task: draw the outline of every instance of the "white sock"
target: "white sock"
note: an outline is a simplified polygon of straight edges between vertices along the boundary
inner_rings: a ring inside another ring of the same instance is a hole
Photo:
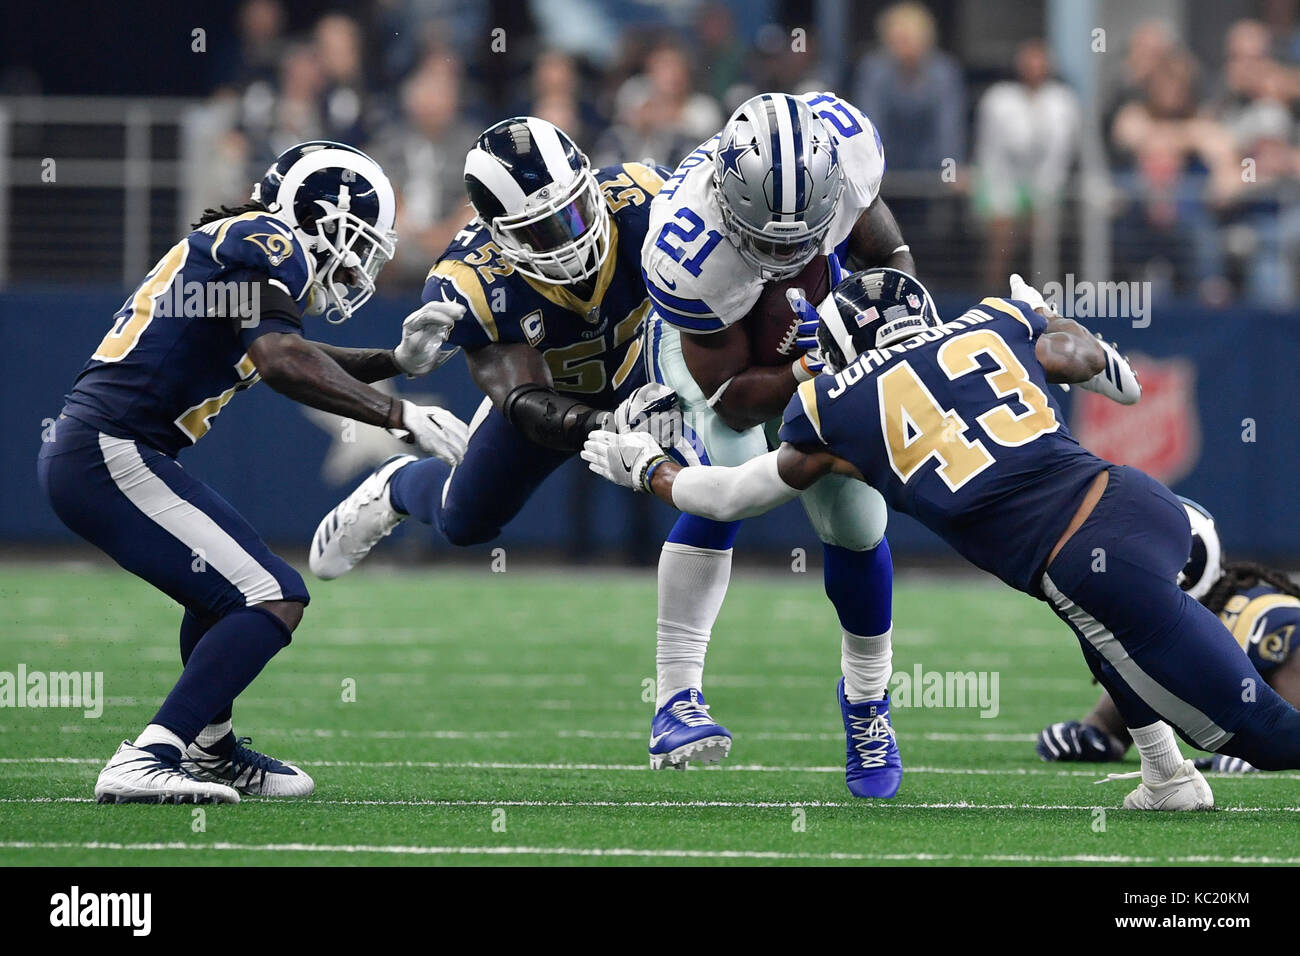
[[[195,741],[202,747],[207,748],[221,741],[232,729],[232,721],[227,720],[220,723],[207,725],[199,734]]]
[[[1132,739],[1140,754],[1142,779],[1146,784],[1157,784],[1166,781],[1178,771],[1184,761],[1179,749],[1175,735],[1169,725],[1163,722],[1157,722],[1142,728],[1130,728]]]
[[[702,677],[708,643],[728,586],[732,562],[732,551],[700,548],[670,542],[663,545],[658,569],[657,670],[657,690],[656,709],[661,708],[675,694],[685,689],[702,687]]]
[[[859,636],[842,629],[842,672],[845,683],[845,695],[850,704],[880,700],[885,697],[892,670],[892,626],[884,634],[872,636]]]
[[[156,745],[166,745],[174,747],[183,755],[187,747],[186,743],[176,734],[163,726],[151,723],[136,738],[132,745],[138,748]]]

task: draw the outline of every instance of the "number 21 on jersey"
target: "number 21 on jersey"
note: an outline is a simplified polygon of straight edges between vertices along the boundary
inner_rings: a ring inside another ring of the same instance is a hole
[[[981,438],[967,439],[970,424],[954,409],[944,409],[906,360],[877,377],[877,391],[883,436],[892,469],[905,484],[932,458],[937,464],[936,473],[954,493],[996,461]],[[975,419],[986,437],[998,446],[1019,447],[1060,428],[1046,395],[1029,379],[1027,371],[1002,338],[991,330],[976,330],[952,337],[938,351],[938,366],[951,381],[979,370],[978,356],[987,355],[997,367],[983,376],[997,401]],[[1013,398],[1027,410],[1016,415],[1002,399]]]

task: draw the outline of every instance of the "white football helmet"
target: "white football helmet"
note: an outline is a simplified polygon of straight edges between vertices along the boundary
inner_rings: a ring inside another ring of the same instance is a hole
[[[470,202],[508,262],[522,275],[551,285],[587,280],[599,271],[609,251],[610,214],[588,160],[569,136],[547,121],[522,115],[499,122],[482,133],[466,157],[464,178]]]
[[[342,323],[374,294],[376,279],[385,264],[394,257],[397,237],[394,231],[395,197],[391,182],[372,158],[354,147],[330,141],[310,141],[290,148],[280,155],[253,190],[252,198],[292,229],[313,260],[312,285],[306,308],[308,314],[323,314],[332,323]]]
[[[1178,585],[1193,598],[1199,601],[1206,596],[1223,575],[1223,558],[1221,544],[1213,518],[1205,508],[1190,499],[1180,496],[1191,526],[1192,544],[1188,560],[1178,577]]]

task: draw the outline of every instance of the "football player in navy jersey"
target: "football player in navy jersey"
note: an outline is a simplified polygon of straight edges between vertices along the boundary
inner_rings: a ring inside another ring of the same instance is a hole
[[[768,511],[832,473],[862,480],[878,489],[894,508],[914,516],[971,561],[1017,589],[1049,603],[1075,633],[1092,672],[1112,696],[1141,755],[1141,783],[1123,802],[1131,809],[1186,810],[1213,807],[1213,794],[1201,773],[1180,755],[1170,723],[1193,745],[1271,769],[1300,767],[1300,713],[1266,685],[1256,687],[1255,671],[1220,621],[1176,583],[1191,548],[1188,518],[1176,495],[1138,470],[1109,464],[1076,444],[1049,392],[1049,383],[1074,383],[1126,404],[1138,400],[1141,388],[1124,358],[1077,323],[1048,313],[1041,294],[1013,276],[1011,299],[987,298],[948,323],[941,323],[926,289],[911,276],[894,269],[872,269],[845,278],[819,306],[819,339],[829,372],[801,384],[785,411],[780,448],[737,467],[679,467],[645,434],[593,433],[582,453],[593,471],[625,487],[647,491],[685,511],[723,521]],[[864,706],[846,701],[841,681],[839,699],[847,740],[846,776],[851,789],[864,764],[890,737],[887,701]],[[1104,572],[1096,569],[1099,549],[1106,557]]]
[[[424,312],[444,317],[448,330],[440,361],[463,348],[472,377],[486,395],[471,423],[466,457],[454,469],[444,462],[399,456],[383,464],[322,520],[312,541],[309,566],[327,580],[348,572],[407,516],[436,527],[451,544],[465,546],[493,540],[549,474],[580,450],[589,432],[599,427],[621,430],[650,426],[664,443],[672,442],[677,420],[671,389],[647,382],[642,330],[650,305],[638,261],[651,201],[667,171],[635,162],[594,169],[570,137],[546,120],[516,116],[493,125],[478,137],[465,162],[465,183],[476,218],[457,235],[430,272],[423,292]]]
[[[303,338],[304,314],[342,322],[373,294],[375,277],[394,253],[394,193],[380,167],[360,150],[334,142],[309,142],[290,148],[275,161],[243,207],[208,210],[194,230],[167,252],[115,315],[114,323],[78,377],[38,461],[38,479],[64,524],[185,607],[179,638],[184,672],[152,720],[133,742],[123,742],[96,781],[95,796],[102,802],[238,802],[239,794],[306,796],[315,785],[301,769],[251,749],[232,729],[232,703],[279,650],[288,644],[310,598],[301,578],[220,495],[179,466],[175,456],[206,434],[214,418],[236,393],[261,380],[297,402],[394,431],[424,452],[458,462],[465,446],[466,426],[444,410],[393,399],[365,383],[431,368],[441,336],[438,316],[412,315],[396,350],[336,348]]]
[[[1300,622],[1300,587],[1283,572],[1251,561],[1225,561],[1215,521],[1205,508],[1190,499],[1182,498],[1192,531],[1192,548],[1187,562],[1179,576],[1179,585],[1220,619],[1262,679],[1292,706],[1300,706],[1300,655],[1294,653],[1294,637]],[[1041,730],[1036,743],[1037,754],[1045,761],[1111,762],[1121,760],[1133,741],[1109,693],[1103,692],[1094,709],[1082,719],[1055,723]],[[1220,754],[1196,759],[1197,768],[1225,772],[1253,772],[1256,768],[1240,758]]]

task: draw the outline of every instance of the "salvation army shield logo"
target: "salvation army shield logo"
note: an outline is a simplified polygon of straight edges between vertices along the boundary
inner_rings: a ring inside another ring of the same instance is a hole
[[[1199,458],[1201,439],[1195,388],[1195,365],[1184,358],[1156,359],[1134,354],[1129,359],[1142,385],[1142,398],[1135,406],[1123,406],[1095,393],[1075,389],[1071,429],[1077,441],[1095,454],[1112,462],[1138,468],[1167,485],[1176,482],[1193,470]]]

